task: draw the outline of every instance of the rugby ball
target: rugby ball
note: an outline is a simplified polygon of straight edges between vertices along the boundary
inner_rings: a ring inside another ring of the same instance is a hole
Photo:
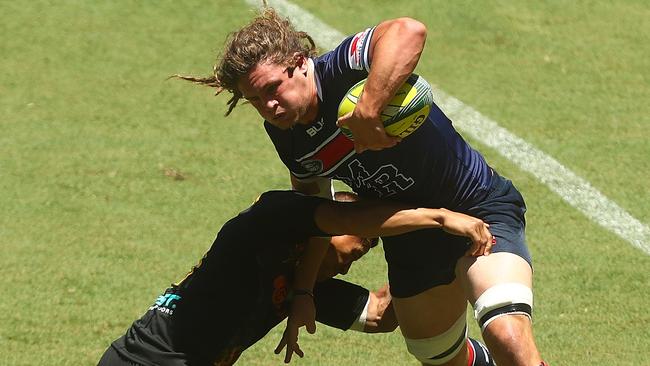
[[[432,89],[428,82],[420,76],[416,74],[411,74],[404,84],[398,89],[394,96],[382,112],[381,117],[385,130],[388,135],[404,138],[412,133],[423,124],[430,111],[433,104],[433,96]],[[359,98],[362,94],[366,79],[364,79],[350,88],[340,103],[338,110],[338,116],[339,118],[353,111]],[[349,139],[353,140],[352,132],[345,126],[341,126],[341,130]]]

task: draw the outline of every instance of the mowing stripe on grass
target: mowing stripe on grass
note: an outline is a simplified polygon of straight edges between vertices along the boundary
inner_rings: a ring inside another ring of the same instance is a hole
[[[614,233],[647,254],[650,254],[650,229],[594,188],[585,180],[574,173],[554,159],[498,125],[496,122],[482,115],[477,111],[439,89],[434,89],[437,103],[463,132],[493,149],[516,164],[521,169],[530,173],[556,193],[563,199],[598,224]],[[297,28],[307,30],[317,43],[328,49],[335,47],[346,35],[332,28],[298,6],[284,0],[273,0],[268,3],[283,14],[289,17]],[[250,5],[259,6],[262,1],[254,0],[244,0]]]

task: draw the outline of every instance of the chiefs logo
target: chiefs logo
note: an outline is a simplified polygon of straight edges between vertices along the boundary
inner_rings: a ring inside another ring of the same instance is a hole
[[[288,294],[288,283],[287,279],[285,275],[278,275],[273,281],[273,287],[272,302],[277,315],[281,317],[286,316],[286,309],[284,305]]]

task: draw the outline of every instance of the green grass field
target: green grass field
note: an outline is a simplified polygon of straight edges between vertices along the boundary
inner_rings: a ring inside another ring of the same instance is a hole
[[[226,96],[213,97],[210,90],[165,78],[174,73],[208,75],[226,34],[247,22],[253,13],[244,1],[212,1],[102,2],[74,1],[1,1],[0,5],[0,271],[3,287],[0,299],[0,365],[94,365],[108,344],[142,314],[164,288],[181,277],[201,257],[221,225],[265,190],[289,187],[287,175],[252,108],[239,106],[230,118],[223,118]],[[650,225],[650,57],[650,5],[645,1],[493,1],[489,2],[412,0],[408,2],[384,1],[303,0],[299,5],[344,34],[353,33],[387,18],[408,15],[423,21],[430,29],[426,49],[417,71],[433,83],[548,154],[579,175],[645,225]],[[528,203],[528,241],[535,260],[535,331],[541,351],[552,365],[649,365],[650,325],[646,297],[650,290],[650,257],[584,216],[530,175],[479,142],[469,139],[498,171],[515,181]],[[300,338],[307,357],[294,363],[301,365],[414,365],[399,334],[377,335],[342,333],[320,325],[317,334]],[[376,289],[386,280],[382,251],[377,249],[354,267],[348,278]],[[271,353],[281,333],[279,328],[242,356],[241,365],[281,365],[282,358]]]

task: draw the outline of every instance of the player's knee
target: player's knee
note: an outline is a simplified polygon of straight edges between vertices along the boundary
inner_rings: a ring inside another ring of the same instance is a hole
[[[506,348],[515,347],[523,344],[528,341],[528,337],[524,327],[529,327],[529,319],[522,316],[509,316],[505,317],[501,317],[490,323],[490,324],[487,328],[483,330],[483,337],[487,339],[493,339]],[[524,320],[526,324],[523,323]]]
[[[417,359],[425,365],[443,365],[455,357],[466,343],[467,335],[466,313],[464,311],[461,316],[448,330],[441,334],[430,338],[422,339],[405,339],[409,352]]]
[[[535,344],[532,334],[532,326],[529,318],[522,315],[511,315],[501,317],[493,321],[489,325],[483,332],[483,338],[493,349],[499,356],[500,362],[505,364],[520,365],[538,365],[540,359],[540,355]]]
[[[474,305],[474,314],[483,333],[491,322],[506,315],[523,315],[529,319],[532,317],[533,299],[532,289],[522,284],[516,283],[502,283],[491,287],[484,292],[477,300]],[[505,325],[505,332],[504,336],[508,336],[509,332],[507,328],[511,322],[499,322]]]

